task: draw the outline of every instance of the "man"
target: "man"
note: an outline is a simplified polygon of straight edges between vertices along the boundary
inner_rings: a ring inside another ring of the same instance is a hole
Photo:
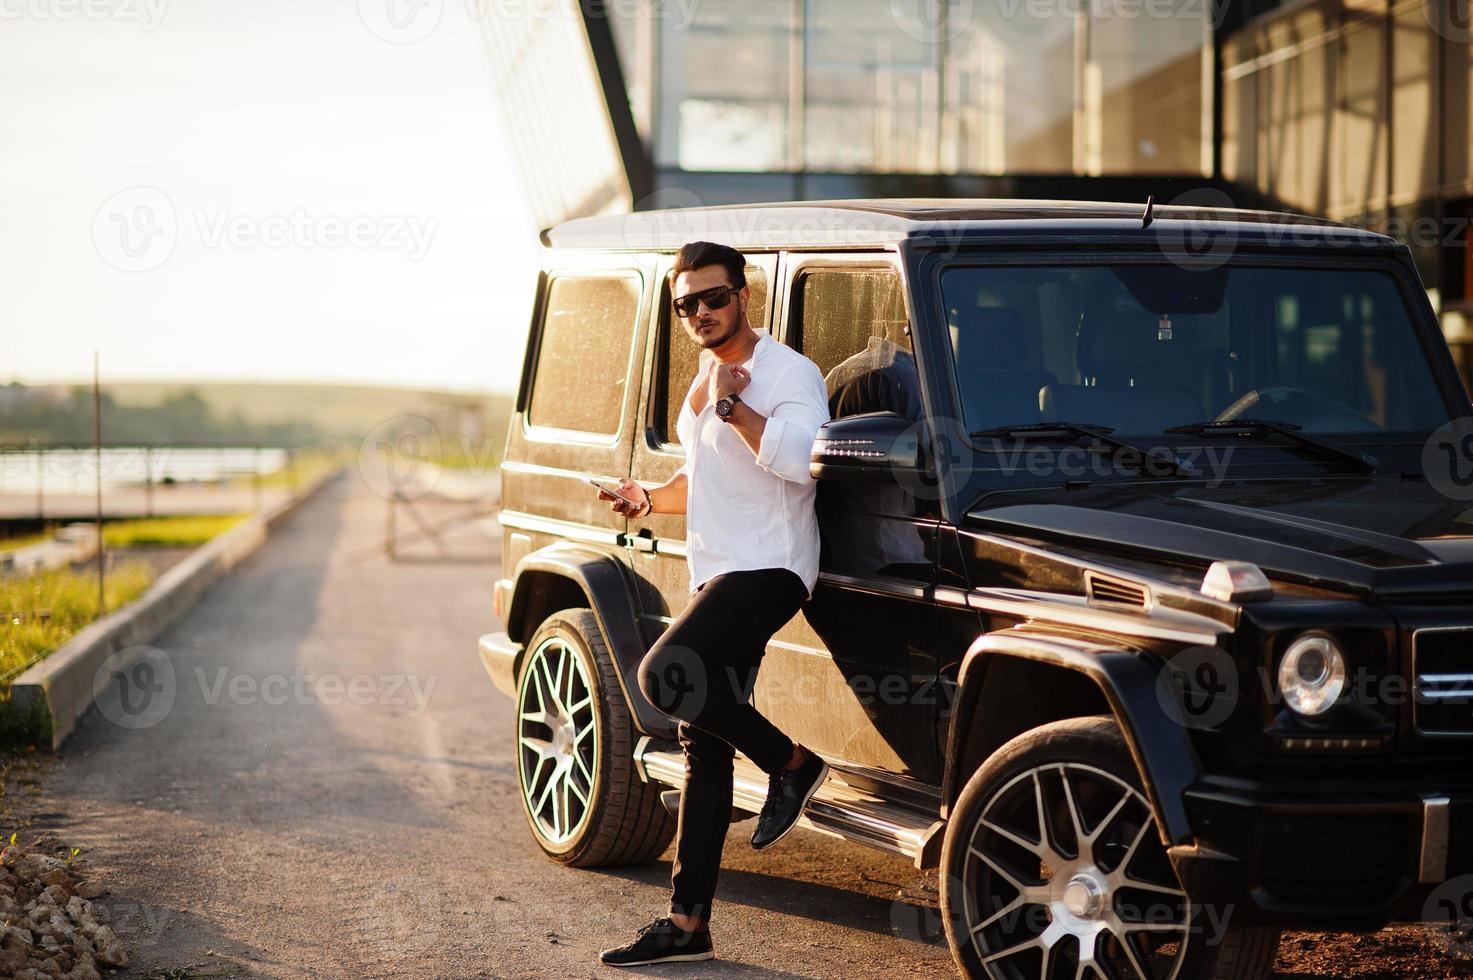
[[[669,916],[655,919],[628,945],[601,953],[601,962],[618,967],[713,958],[708,925],[723,844],[731,819],[734,750],[739,750],[769,775],[769,792],[750,842],[755,849],[772,845],[789,832],[828,773],[823,759],[795,743],[757,712],[747,699],[768,640],[810,599],[818,575],[819,537],[809,465],[812,441],[828,415],[825,385],[816,364],[750,326],[744,256],[727,246],[697,241],[680,249],[673,270],[674,307],[691,339],[702,348],[697,372],[679,416],[676,432],[688,459],[665,485],[648,489],[630,480],[621,481],[619,491],[637,502],[614,501],[613,510],[630,518],[655,513],[686,513],[692,600],[639,665],[639,687],[657,707],[679,720],[678,736],[686,757],[687,777],[680,804]]]

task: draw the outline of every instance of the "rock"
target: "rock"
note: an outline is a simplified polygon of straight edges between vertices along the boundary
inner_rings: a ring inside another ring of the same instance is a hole
[[[66,912],[73,922],[80,926],[86,921],[93,917],[91,903],[79,896],[74,896],[66,903]]]
[[[96,955],[96,960],[104,965],[121,968],[127,965],[128,957],[120,942],[115,940],[109,944],[98,943],[98,949]]]
[[[14,980],[49,980],[48,975],[37,969],[31,968],[29,969],[24,969],[14,974]]]
[[[72,885],[71,877],[65,869],[61,867],[56,867],[44,873],[40,879],[43,884],[60,886],[70,888]]]
[[[43,901],[49,904],[64,907],[66,902],[71,896],[65,889],[57,885],[48,885],[38,898],[38,901]]]
[[[0,975],[11,976],[26,968],[29,958],[29,944],[24,951],[8,949],[0,950]]]
[[[101,980],[100,974],[90,962],[77,965],[68,976],[68,980]]]
[[[42,961],[36,968],[45,974],[50,977],[62,977],[67,971],[61,969],[60,963],[57,957],[53,957]]]
[[[106,894],[107,890],[101,883],[93,881],[88,881],[80,884],[77,888],[77,894],[86,899],[94,899]]]

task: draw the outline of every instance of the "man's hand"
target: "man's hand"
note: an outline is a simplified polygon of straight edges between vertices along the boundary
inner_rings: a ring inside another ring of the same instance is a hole
[[[601,490],[599,492],[600,499],[610,500],[612,511],[622,516],[630,518],[640,517],[650,512],[652,506],[649,494],[639,483],[627,478],[621,478],[617,487],[621,494],[632,498],[639,503],[631,503],[621,497],[614,497]]]
[[[740,365],[716,364],[711,374],[710,387],[710,399],[711,403],[734,394],[739,395],[750,384],[751,374]]]

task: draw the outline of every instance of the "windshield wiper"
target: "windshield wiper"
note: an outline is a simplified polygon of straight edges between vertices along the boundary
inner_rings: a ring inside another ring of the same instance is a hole
[[[1350,461],[1367,473],[1375,472],[1380,462],[1374,457],[1352,448],[1340,446],[1320,440],[1301,431],[1297,424],[1282,421],[1247,418],[1194,423],[1166,428],[1164,434],[1203,434],[1229,432],[1250,433],[1260,435],[1277,434],[1305,448],[1314,450],[1322,454]]]
[[[1045,422],[998,427],[969,433],[973,439],[994,438],[1066,436],[1092,439],[1117,451],[1127,451],[1137,453],[1143,458],[1139,470],[1146,473],[1145,460],[1150,460],[1168,468],[1178,476],[1197,476],[1197,470],[1190,464],[1174,456],[1139,446],[1109,434],[1114,431],[1112,427],[1091,424],[1059,421]]]

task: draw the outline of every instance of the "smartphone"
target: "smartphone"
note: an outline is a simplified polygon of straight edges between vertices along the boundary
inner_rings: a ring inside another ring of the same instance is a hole
[[[604,483],[590,477],[583,478],[587,483],[610,496],[638,506],[643,506],[644,500],[632,498],[620,492],[616,486]]]

